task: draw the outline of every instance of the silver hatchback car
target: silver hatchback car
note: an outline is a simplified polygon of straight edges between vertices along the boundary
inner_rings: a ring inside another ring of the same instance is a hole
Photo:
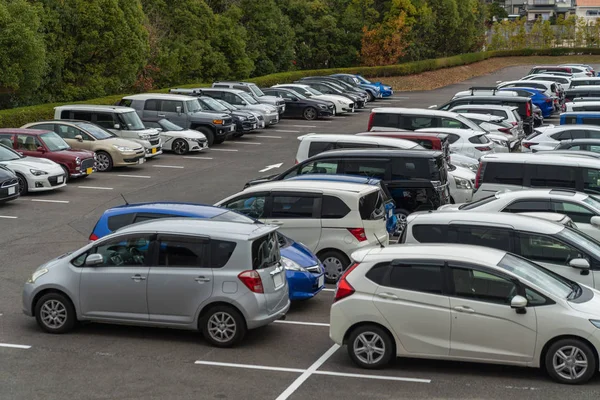
[[[177,328],[201,331],[209,342],[218,347],[228,347],[236,344],[243,338],[247,330],[263,326],[283,317],[290,307],[287,282],[281,261],[275,226],[181,218],[169,218],[130,225],[96,242],[91,243],[76,251],[62,255],[38,268],[25,284],[23,294],[23,310],[26,315],[35,317],[40,327],[48,333],[65,333],[72,329],[78,321],[87,321]]]

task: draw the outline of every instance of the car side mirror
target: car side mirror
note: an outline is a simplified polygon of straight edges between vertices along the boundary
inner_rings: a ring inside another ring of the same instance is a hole
[[[590,265],[589,261],[583,258],[575,258],[570,261],[569,264],[572,268],[578,269],[582,270],[582,272],[590,269]]]
[[[515,295],[511,300],[510,304],[511,308],[516,310],[517,313],[522,314],[526,313],[526,307],[528,303],[527,299],[524,297],[519,295]]]
[[[96,254],[91,254],[86,257],[85,264],[87,266],[93,266],[102,264],[104,261],[103,257],[101,254],[95,253]]]
[[[437,108],[437,105],[432,105],[427,108],[429,109],[433,109]]]
[[[244,106],[248,104],[247,103],[246,101],[241,101],[241,103],[240,104]]]
[[[298,98],[294,97],[292,97],[291,100],[294,101],[298,101]]]
[[[181,115],[182,113],[182,107],[180,106],[176,106],[176,111],[178,115]]]
[[[84,140],[83,139],[82,135],[75,135],[74,139],[75,139],[80,142]]]
[[[45,149],[41,146],[38,146],[36,149],[36,151],[43,153],[45,153]]]
[[[590,224],[596,228],[600,229],[600,216],[593,216],[590,221]]]
[[[119,130],[120,128],[120,124],[114,124],[113,128]]]

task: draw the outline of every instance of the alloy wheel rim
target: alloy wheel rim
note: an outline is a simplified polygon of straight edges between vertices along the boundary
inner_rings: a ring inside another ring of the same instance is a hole
[[[380,335],[373,332],[365,332],[356,337],[353,346],[353,350],[354,354],[362,363],[370,365],[378,363],[385,355],[385,343]]]
[[[234,318],[229,314],[225,312],[217,312],[211,316],[208,322],[208,332],[212,339],[216,340],[215,341],[223,343],[232,340],[236,333],[237,327]]]
[[[573,380],[578,379],[585,374],[588,368],[588,359],[584,352],[579,348],[575,346],[564,346],[555,352],[553,358],[553,367],[555,372],[562,378],[566,380]]]
[[[406,228],[407,222],[407,216],[404,214],[396,214],[396,215],[398,222],[398,231],[401,232]]]
[[[23,194],[25,190],[25,179],[20,176],[18,176],[17,179],[18,179],[19,193],[19,194]]]
[[[316,112],[314,109],[310,108],[305,111],[305,117],[310,120],[313,120],[315,118]]]
[[[40,315],[41,319],[45,325],[49,328],[54,329],[58,329],[62,327],[66,322],[67,318],[67,312],[66,308],[63,303],[57,300],[47,300],[42,306],[40,310]]]
[[[109,161],[108,156],[107,156],[103,154],[97,154],[96,167],[99,171],[104,171],[108,169],[109,165]]]
[[[325,274],[328,279],[337,280],[341,275],[343,273],[344,267],[340,259],[333,257],[327,257],[322,263],[325,269]]]
[[[173,144],[174,152],[177,154],[184,154],[186,151],[186,145],[183,141],[179,140],[178,140]]]

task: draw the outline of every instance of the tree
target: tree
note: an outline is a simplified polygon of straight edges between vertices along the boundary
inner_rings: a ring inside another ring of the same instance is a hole
[[[363,37],[361,51],[361,59],[364,65],[370,66],[387,65],[395,64],[405,54],[405,50],[408,46],[406,39],[410,29],[406,24],[406,12],[401,12],[398,16],[383,23],[370,30],[365,27],[363,29]]]
[[[486,14],[486,21],[491,22],[497,21],[501,21],[509,16],[505,9],[500,3],[499,1],[495,0],[487,5]]]
[[[18,96],[22,99],[28,98],[41,84],[43,75],[46,70],[46,53],[42,34],[40,30],[40,20],[41,8],[24,0],[0,0],[0,95],[0,108],[7,106],[9,101],[18,101]]]

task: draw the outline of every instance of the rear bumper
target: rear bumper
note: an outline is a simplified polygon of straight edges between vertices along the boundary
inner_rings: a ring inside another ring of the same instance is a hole
[[[246,321],[248,329],[254,329],[263,326],[267,325],[279,319],[283,318],[290,308],[291,302],[288,298],[283,307],[276,311],[272,314],[266,315],[268,314],[262,314],[255,317]]]

